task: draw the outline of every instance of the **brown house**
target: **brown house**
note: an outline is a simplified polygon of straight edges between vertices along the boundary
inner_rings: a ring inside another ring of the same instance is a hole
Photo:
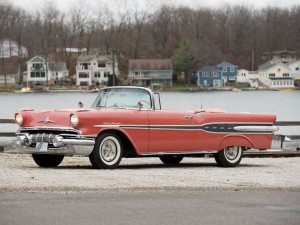
[[[14,60],[3,58],[1,59],[0,60],[0,85],[15,84],[19,81],[19,73],[20,71],[19,64]]]
[[[128,79],[124,82],[126,86],[127,85],[141,86],[148,87],[152,87],[153,85],[172,86],[172,81],[173,67],[171,59],[129,59]]]

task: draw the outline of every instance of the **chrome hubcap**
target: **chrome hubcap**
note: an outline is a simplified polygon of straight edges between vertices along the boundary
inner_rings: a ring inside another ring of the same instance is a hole
[[[113,161],[116,157],[117,153],[117,147],[115,143],[111,140],[105,140],[102,145],[101,149],[101,153],[102,157],[105,161],[109,162]]]
[[[225,156],[228,160],[232,160],[236,159],[236,158],[239,154],[239,147],[237,146],[231,146],[233,147],[229,147],[224,150]]]

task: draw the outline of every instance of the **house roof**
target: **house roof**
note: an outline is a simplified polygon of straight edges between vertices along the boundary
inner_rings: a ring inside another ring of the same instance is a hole
[[[110,59],[109,55],[99,55],[91,54],[89,55],[80,55],[77,60],[79,62],[89,62],[96,59],[99,62],[104,62],[111,61],[111,57]]]
[[[287,63],[288,66],[291,66],[295,65],[300,64],[300,60],[295,60]]]
[[[271,68],[277,65],[279,65],[287,69],[288,69],[288,67],[282,63],[278,61],[274,60],[271,60],[267,61],[267,62],[263,64],[258,67],[260,70],[263,70]]]
[[[221,63],[216,65],[216,67],[239,67],[226,61],[224,61],[222,62]]]
[[[58,62],[57,62],[50,64],[50,69],[53,71],[63,71],[67,70],[66,65],[64,62],[60,61]]]
[[[220,72],[220,70],[212,66],[206,65],[208,66],[205,66],[199,69],[198,71],[203,72]]]
[[[42,57],[40,56],[36,56],[32,58],[27,62],[29,62],[44,63],[45,61],[46,60]]]
[[[172,60],[170,59],[129,59],[129,70],[134,70],[138,71],[147,70],[173,70]]]
[[[88,62],[96,58],[96,55],[80,55],[77,60],[79,62],[87,62],[88,60]]]

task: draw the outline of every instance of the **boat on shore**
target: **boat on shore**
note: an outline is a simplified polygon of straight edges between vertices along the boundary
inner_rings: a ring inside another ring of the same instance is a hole
[[[33,93],[34,91],[30,89],[32,88],[28,87],[24,87],[20,90],[16,90],[15,92],[20,93]]]

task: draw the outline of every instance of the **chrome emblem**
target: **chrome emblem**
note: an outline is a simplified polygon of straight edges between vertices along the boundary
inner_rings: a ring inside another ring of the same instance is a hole
[[[46,125],[49,121],[49,120],[48,116],[46,116],[43,121]]]
[[[37,123],[42,123],[46,124],[50,123],[54,123],[54,121],[51,121],[47,115],[43,120],[42,120]]]

